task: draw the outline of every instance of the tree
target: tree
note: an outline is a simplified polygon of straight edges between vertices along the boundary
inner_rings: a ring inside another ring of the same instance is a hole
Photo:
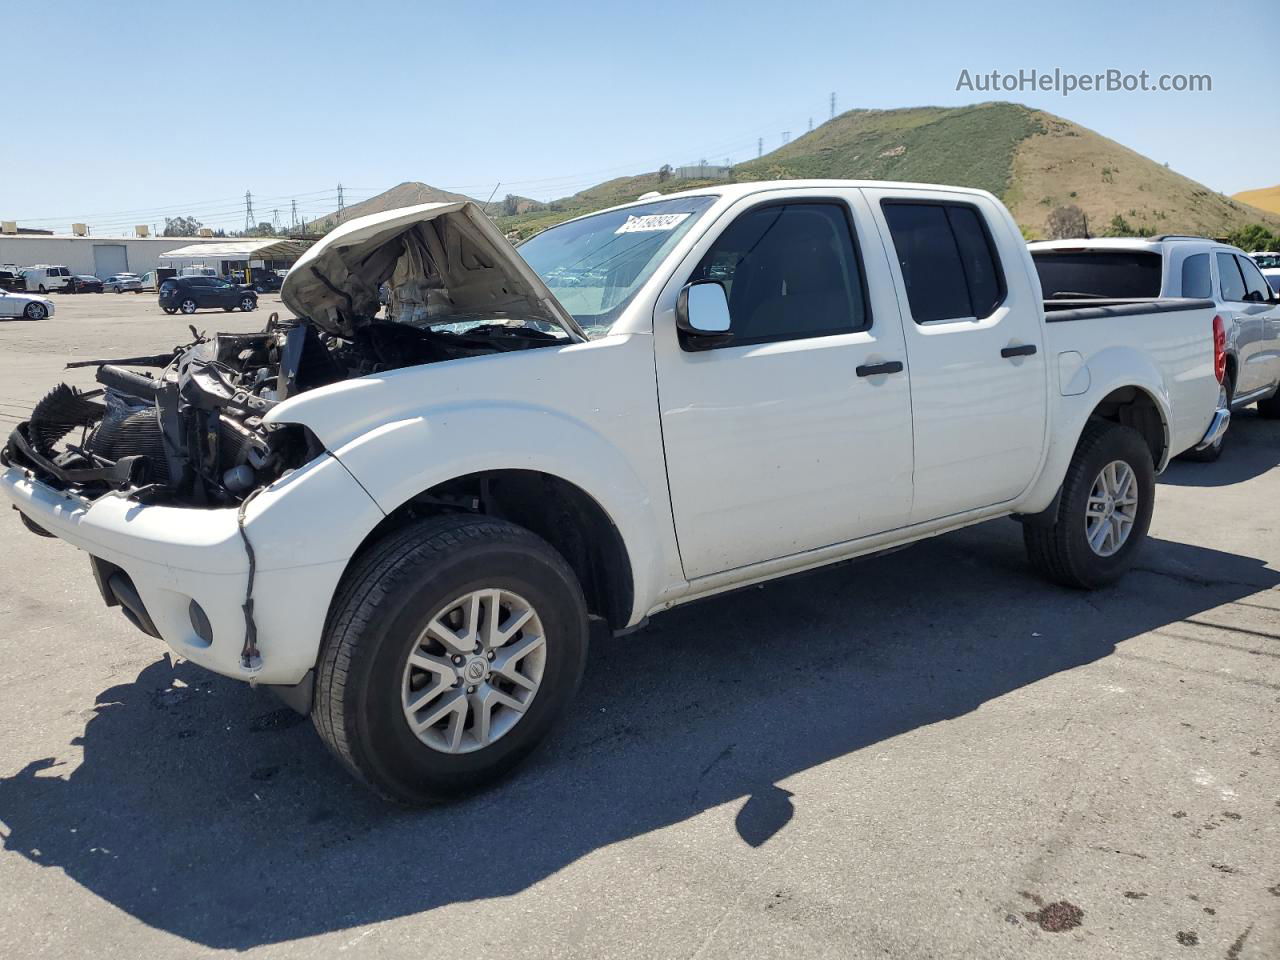
[[[1247,251],[1261,250],[1266,251],[1275,250],[1280,244],[1280,237],[1264,226],[1254,223],[1233,231],[1228,236],[1228,242],[1232,245]]]
[[[1060,206],[1051,211],[1046,222],[1046,231],[1049,239],[1062,239],[1088,237],[1088,224],[1086,215],[1079,207],[1073,204]]]
[[[161,235],[165,237],[196,237],[203,224],[193,217],[179,217],[171,218],[165,217],[165,227]]]
[[[670,164],[663,164],[658,171],[658,180],[660,183],[669,180],[673,174],[673,170]]]
[[[519,199],[513,194],[507,194],[504,198],[502,205],[502,216],[515,216],[519,211]]]

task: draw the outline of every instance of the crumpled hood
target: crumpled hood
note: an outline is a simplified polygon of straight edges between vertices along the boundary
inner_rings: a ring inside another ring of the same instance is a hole
[[[506,314],[543,319],[564,329],[573,340],[587,340],[579,325],[473,201],[414,205],[354,219],[331,231],[299,258],[282,283],[281,298],[289,309],[335,335],[350,336],[356,327],[379,311],[379,285],[389,282],[398,290],[421,296],[423,303],[444,301],[455,313]]]

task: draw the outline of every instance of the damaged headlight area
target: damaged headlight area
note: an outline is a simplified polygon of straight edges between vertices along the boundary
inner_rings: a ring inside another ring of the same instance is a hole
[[[68,366],[97,366],[98,389],[86,391],[61,383],[36,404],[29,419],[11,432],[0,461],[29,468],[47,484],[92,498],[113,492],[149,502],[213,507],[233,505],[324,452],[321,442],[302,425],[264,422],[266,413],[289,397],[339,381],[390,370],[472,356],[555,345],[565,340],[532,327],[453,315],[449,326],[434,328],[368,317],[346,338],[327,333],[308,319],[280,321],[275,314],[259,333],[203,335],[165,355],[77,362]]]
[[[265,424],[262,416],[293,392],[343,378],[344,373],[309,323],[280,323],[274,316],[262,333],[203,336],[167,355],[82,362],[71,366],[97,365],[98,389],[86,391],[61,383],[36,404],[29,419],[11,433],[0,460],[30,469],[48,484],[92,497],[114,492],[152,501],[201,506],[227,506],[319,455],[323,446],[302,426]]]

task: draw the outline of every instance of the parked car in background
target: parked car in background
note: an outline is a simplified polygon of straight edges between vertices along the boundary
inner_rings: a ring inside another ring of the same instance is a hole
[[[1222,384],[1223,402],[1234,411],[1255,402],[1264,417],[1280,418],[1280,297],[1264,278],[1255,261],[1238,248],[1204,238],[1169,235],[1146,238],[1069,239],[1029,243],[1045,300],[1097,301],[1100,305],[1150,297],[1185,297],[1213,300],[1224,325],[1226,369]],[[1187,454],[1191,459],[1214,460],[1221,454],[1225,430],[1214,445]]]
[[[204,337],[141,374],[106,362],[96,376],[118,392],[136,430],[93,430],[85,451],[35,450],[48,404],[10,434],[0,486],[34,527],[88,551],[106,602],[195,664],[273,689],[305,713],[345,767],[386,796],[417,803],[476,790],[511,770],[550,731],[583,677],[591,622],[621,633],[678,604],[852,557],[870,555],[995,517],[1019,516],[1030,564],[1054,582],[1094,589],[1122,577],[1143,548],[1155,501],[1155,476],[1174,454],[1212,440],[1231,414],[1217,407],[1223,341],[1208,300],[1143,301],[1101,310],[1088,303],[1047,315],[1020,228],[997,198],[982,190],[866,181],[776,181],[719,186],[627,205],[554,226],[514,250],[475,202],[427,203],[343,223],[303,254],[280,296],[299,320],[269,323],[261,333]],[[378,286],[391,281],[388,317],[379,317]]]
[[[49,298],[38,295],[5,291],[0,291],[0,317],[11,318],[20,317],[30,320],[41,320],[54,314],[54,304]]]
[[[65,289],[66,293],[102,293],[104,288],[102,280],[92,275],[72,275]]]
[[[1277,268],[1263,269],[1262,274],[1274,291],[1280,296],[1280,267]]]
[[[257,293],[277,292],[281,289],[283,279],[273,271],[264,269],[252,271],[252,277],[248,285]]]
[[[104,291],[118,293],[130,292],[137,293],[142,292],[142,280],[138,275],[131,273],[120,273],[110,277],[103,283]]]
[[[176,271],[171,268],[145,272],[141,278],[141,290],[149,292],[158,292],[158,286],[165,279],[173,277],[177,275]]]
[[[166,313],[173,314],[180,312],[187,314],[195,313],[198,309],[221,308],[226,311],[237,309],[248,312],[257,308],[257,294],[248,287],[230,283],[217,277],[185,276],[163,280],[159,290],[159,304]]]
[[[63,290],[68,284],[72,275],[68,268],[63,265],[55,265],[39,264],[21,269],[21,275],[25,284],[25,290],[40,293]]]
[[[1263,270],[1280,268],[1280,253],[1268,251],[1255,251],[1249,255]]]
[[[20,291],[25,290],[25,283],[18,269],[16,268],[10,269],[9,265],[0,269],[0,290],[15,291]]]

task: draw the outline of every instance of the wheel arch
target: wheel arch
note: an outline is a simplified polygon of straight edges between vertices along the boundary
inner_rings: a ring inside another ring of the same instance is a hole
[[[577,484],[553,474],[527,469],[495,469],[476,472],[433,483],[392,510],[367,534],[348,562],[348,571],[371,546],[411,522],[424,517],[454,513],[497,517],[523,527],[545,540],[562,555],[577,576],[591,614],[600,617],[614,630],[622,630],[631,621],[635,599],[635,579],[631,557],[617,524],[597,499]]]

